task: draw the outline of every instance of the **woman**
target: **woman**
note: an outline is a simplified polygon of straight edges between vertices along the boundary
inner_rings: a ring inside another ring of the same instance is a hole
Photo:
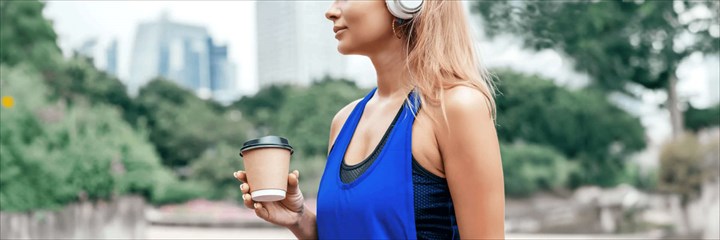
[[[328,159],[318,192],[317,214],[306,208],[298,185],[299,171],[289,174],[287,198],[278,202],[253,202],[249,194],[251,186],[241,184],[245,206],[255,209],[257,216],[269,222],[286,227],[301,239],[327,238],[400,239],[447,239],[451,238],[486,239],[504,239],[504,193],[502,167],[494,121],[494,94],[488,73],[479,65],[461,1],[436,0],[412,1],[388,0],[358,1],[336,0],[326,12],[326,18],[333,22],[340,53],[365,55],[371,59],[377,73],[377,86],[365,98],[356,100],[338,111],[331,124]],[[245,172],[239,171],[234,174],[239,181],[246,182]]]

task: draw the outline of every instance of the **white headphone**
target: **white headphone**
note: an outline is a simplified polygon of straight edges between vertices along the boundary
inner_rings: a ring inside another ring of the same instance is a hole
[[[420,10],[422,8],[423,0],[386,0],[387,6],[392,15],[398,18],[405,20],[412,19]]]

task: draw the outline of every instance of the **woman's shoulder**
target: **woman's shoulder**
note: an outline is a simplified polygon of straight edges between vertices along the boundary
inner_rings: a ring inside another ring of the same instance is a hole
[[[339,110],[335,115],[332,120],[331,127],[331,136],[337,135],[336,134],[347,119],[355,107],[362,99],[363,98],[360,98],[348,104]]]
[[[450,112],[483,111],[487,111],[489,110],[487,107],[489,102],[486,96],[478,89],[468,86],[460,85],[447,89],[445,92],[443,101],[445,102],[447,110]]]
[[[355,107],[362,99],[363,98],[360,98],[348,104],[342,108],[337,112],[333,118],[332,123],[333,126],[340,124],[339,125],[345,124],[344,123],[349,116],[352,111]]]
[[[462,85],[458,85],[445,90],[441,99],[445,108],[443,109],[439,102],[437,104],[424,106],[434,116],[443,119],[446,115],[448,118],[455,117],[461,117],[469,115],[467,114],[480,113],[491,113],[491,109],[489,99],[479,90],[473,87]]]

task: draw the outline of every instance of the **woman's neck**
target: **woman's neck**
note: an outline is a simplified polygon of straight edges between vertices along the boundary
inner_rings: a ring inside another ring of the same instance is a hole
[[[376,96],[379,98],[394,98],[398,95],[406,96],[411,89],[409,82],[409,78],[406,73],[407,73],[405,62],[404,52],[395,50],[385,50],[371,56],[370,57],[376,71],[377,77],[377,87]],[[403,49],[399,46],[387,46],[389,47],[384,49]],[[392,41],[394,42],[401,43],[401,41]]]

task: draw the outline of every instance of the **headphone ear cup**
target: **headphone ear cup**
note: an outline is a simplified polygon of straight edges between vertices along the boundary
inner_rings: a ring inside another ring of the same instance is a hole
[[[419,12],[422,7],[423,1],[421,0],[386,0],[386,4],[388,9],[391,13],[395,17],[405,20],[412,19],[417,12]]]

